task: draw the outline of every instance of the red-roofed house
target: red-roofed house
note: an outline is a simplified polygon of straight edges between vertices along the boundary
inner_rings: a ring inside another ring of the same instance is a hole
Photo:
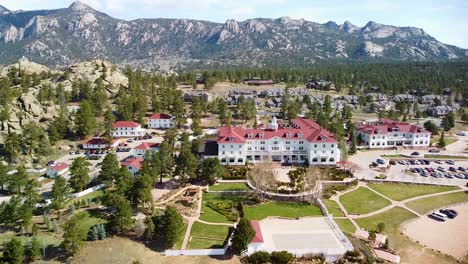
[[[145,156],[143,155],[147,152],[145,151],[154,152],[160,151],[159,150],[159,143],[148,142],[144,142],[142,143],[133,149],[134,151],[134,155],[137,156]]]
[[[162,129],[163,128],[170,128],[174,127],[175,123],[174,121],[174,117],[170,115],[162,113],[155,113],[148,118],[148,128]]]
[[[130,172],[131,172],[133,176],[135,176],[141,168],[141,161],[142,163],[144,159],[140,157],[136,158],[131,157],[127,158],[120,163],[121,166],[123,166],[127,167]]]
[[[387,148],[403,146],[408,147],[428,147],[430,143],[431,133],[423,128],[403,122],[386,119],[382,119],[375,122],[367,122],[359,124],[357,128],[357,134],[360,138],[361,144],[370,148]]]
[[[252,163],[263,161],[269,161],[285,163],[307,163],[311,165],[335,165],[340,159],[340,151],[338,147],[338,143],[333,134],[326,130],[310,119],[299,118],[293,119],[288,127],[279,125],[274,117],[266,129],[248,129],[241,127],[235,127],[229,126],[219,128],[218,139],[218,157],[223,165],[243,165],[247,162]]]
[[[118,121],[113,124],[113,130],[110,134],[114,137],[133,137],[144,136],[145,132],[144,130],[139,123],[132,121]]]
[[[65,173],[69,170],[69,165],[65,163],[61,162],[57,163],[55,163],[49,166],[47,169],[46,175],[51,178],[54,178]]]
[[[105,138],[97,137],[95,137],[91,139],[82,144],[82,148],[85,149],[92,149],[90,150],[97,149],[101,149],[114,148],[118,146],[120,142],[120,140],[118,139],[114,139],[110,142]]]

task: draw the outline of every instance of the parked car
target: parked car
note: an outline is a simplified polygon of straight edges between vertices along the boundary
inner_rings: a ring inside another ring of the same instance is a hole
[[[432,153],[438,153],[441,151],[438,149],[430,149],[429,152]]]
[[[414,156],[418,156],[421,154],[418,152],[412,152],[411,155]]]
[[[78,154],[76,155],[80,154],[80,152],[78,149],[76,152],[75,150],[75,154]]]
[[[75,154],[72,150],[71,152],[70,150],[69,155],[74,155]]]
[[[455,177],[461,179],[465,179],[465,175],[463,174],[456,174]]]
[[[49,166],[53,165],[55,162],[56,161],[49,161],[49,163],[48,161],[46,165]]]
[[[434,219],[439,221],[443,221],[443,222],[447,220],[448,219],[447,215],[437,212],[433,212],[428,216]]]
[[[451,166],[450,168],[449,166],[449,171],[456,172],[456,168]]]
[[[466,171],[466,169],[460,166],[459,168],[458,166],[458,170],[464,172]]]
[[[444,163],[440,160],[436,160],[435,163],[439,164],[443,164]]]
[[[442,172],[445,172],[445,168],[444,168],[440,166],[436,169]]]
[[[450,165],[454,165],[456,163],[452,160],[447,160],[446,163]]]
[[[381,159],[378,159],[375,161],[379,164],[385,164],[385,160]]]
[[[390,162],[391,165],[396,165],[397,164],[396,161],[392,160]]]
[[[133,141],[133,139],[128,139],[127,141],[128,143],[132,143]]]
[[[455,218],[458,214],[457,211],[456,211],[452,209],[440,209],[439,212],[445,215],[449,218],[451,219]]]

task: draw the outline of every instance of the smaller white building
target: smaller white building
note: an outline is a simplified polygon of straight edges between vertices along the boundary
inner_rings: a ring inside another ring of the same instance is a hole
[[[51,178],[55,178],[60,175],[62,175],[68,171],[69,169],[69,165],[65,163],[61,162],[57,163],[55,163],[48,167],[46,173],[47,177]]]
[[[139,137],[144,136],[145,132],[145,130],[140,126],[142,125],[138,123],[133,121],[118,121],[113,124],[113,130],[110,134],[114,137]]]
[[[175,118],[172,116],[167,114],[161,113],[155,113],[148,118],[148,128],[161,129],[166,129],[171,128],[175,126]]]
[[[143,143],[139,145],[133,149],[134,155],[135,156],[140,156],[140,157],[144,156],[147,151],[151,152],[150,153],[159,151],[159,143],[147,142],[143,142]]]

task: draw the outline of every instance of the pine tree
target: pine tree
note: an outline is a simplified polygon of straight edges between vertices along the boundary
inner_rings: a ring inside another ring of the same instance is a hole
[[[99,233],[98,231],[99,235],[99,238],[102,240],[106,239],[107,236],[105,226],[104,224],[99,224],[98,227]]]
[[[55,179],[54,184],[52,188],[51,194],[52,200],[51,204],[51,208],[57,211],[61,210],[64,206],[68,199],[69,192],[69,188],[66,181],[63,177],[59,175]]]
[[[103,182],[108,186],[113,186],[113,183],[117,176],[119,172],[120,168],[116,153],[110,153],[106,154],[105,158],[103,160],[101,167],[101,171],[99,175],[99,180]]]
[[[96,225],[92,227],[91,230],[89,238],[94,241],[99,240],[99,230],[98,225]]]
[[[81,192],[89,183],[90,182],[89,167],[91,164],[83,157],[77,157],[72,163],[70,169],[71,176],[69,182],[70,182],[70,186],[77,192]]]
[[[447,147],[446,146],[445,135],[445,131],[442,131],[442,133],[439,139],[438,146],[438,147],[443,148]]]
[[[234,234],[232,238],[232,246],[235,251],[239,253],[247,248],[247,246],[255,236],[255,231],[250,221],[244,218],[241,218],[234,232]]]
[[[90,101],[86,100],[81,102],[80,107],[75,115],[75,127],[76,133],[80,138],[84,138],[88,136],[92,135],[96,132],[97,126],[96,116],[95,115],[93,105]]]
[[[161,218],[162,225],[161,230],[157,231],[162,233],[162,238],[165,245],[168,248],[172,247],[182,234],[184,227],[184,222],[183,218],[179,212],[175,208],[171,207],[167,207],[164,213]]]
[[[14,237],[8,242],[4,244],[3,249],[3,255],[0,260],[4,263],[15,264],[22,264],[24,261],[24,248],[20,240],[19,239]]]
[[[37,238],[34,236],[27,247],[26,254],[30,260],[35,261],[41,258],[42,257],[41,250],[41,246]]]
[[[146,228],[144,232],[143,236],[146,241],[149,241],[153,239],[155,231],[155,226],[152,217],[147,217],[145,221],[146,225]]]

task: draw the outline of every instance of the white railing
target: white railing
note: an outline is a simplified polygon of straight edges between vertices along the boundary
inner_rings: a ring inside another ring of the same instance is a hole
[[[74,193],[70,194],[70,197],[74,198],[78,198],[90,193],[91,193],[98,190],[102,189],[107,185],[103,184],[98,184],[100,185],[97,185],[82,191],[77,193]]]

